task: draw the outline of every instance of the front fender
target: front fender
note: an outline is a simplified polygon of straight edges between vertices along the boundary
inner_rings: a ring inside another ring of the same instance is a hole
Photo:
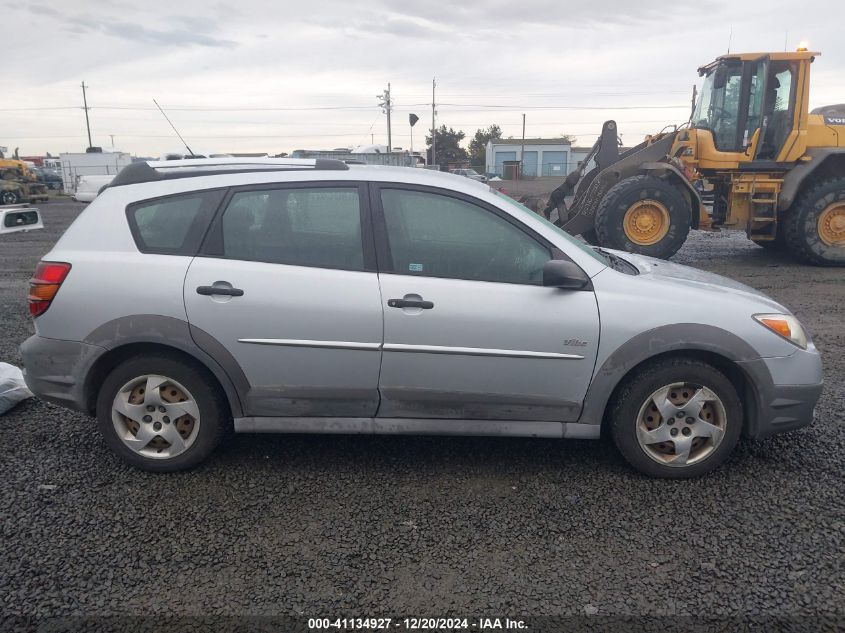
[[[720,328],[699,324],[683,323],[662,326],[640,333],[615,349],[596,370],[586,395],[583,408],[578,424],[600,425],[613,392],[635,367],[647,361],[672,352],[703,352],[717,355],[737,368],[747,379],[747,384],[751,386],[755,412],[760,407],[760,388],[773,383],[765,362],[760,361],[760,354],[748,343],[736,335]]]

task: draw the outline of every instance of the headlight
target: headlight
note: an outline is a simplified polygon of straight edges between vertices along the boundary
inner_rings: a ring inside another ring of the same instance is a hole
[[[807,337],[805,332],[799,321],[794,316],[783,314],[757,314],[752,317],[762,325],[782,337],[803,349],[807,349]]]

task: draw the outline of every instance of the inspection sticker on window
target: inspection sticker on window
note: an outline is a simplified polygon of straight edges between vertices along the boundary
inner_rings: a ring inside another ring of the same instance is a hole
[[[423,270],[423,264],[417,263],[410,263],[409,266],[409,271],[412,272],[422,272]]]

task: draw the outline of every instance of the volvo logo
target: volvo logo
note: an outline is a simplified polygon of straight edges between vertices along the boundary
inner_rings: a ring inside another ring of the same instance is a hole
[[[845,117],[825,117],[825,122],[830,125],[845,125]]]

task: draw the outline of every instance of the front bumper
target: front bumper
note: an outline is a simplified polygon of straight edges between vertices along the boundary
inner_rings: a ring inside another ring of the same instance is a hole
[[[739,362],[739,366],[751,377],[754,393],[754,408],[747,417],[746,435],[754,439],[761,439],[780,433],[802,428],[812,423],[816,404],[823,390],[822,368],[820,356],[811,343],[807,350],[799,350],[787,357],[768,358]]]
[[[26,384],[34,394],[52,403],[86,413],[91,413],[85,392],[85,380],[94,362],[106,349],[99,346],[80,342],[52,339],[34,335],[27,339],[21,346],[20,350],[24,365],[23,371]]]

